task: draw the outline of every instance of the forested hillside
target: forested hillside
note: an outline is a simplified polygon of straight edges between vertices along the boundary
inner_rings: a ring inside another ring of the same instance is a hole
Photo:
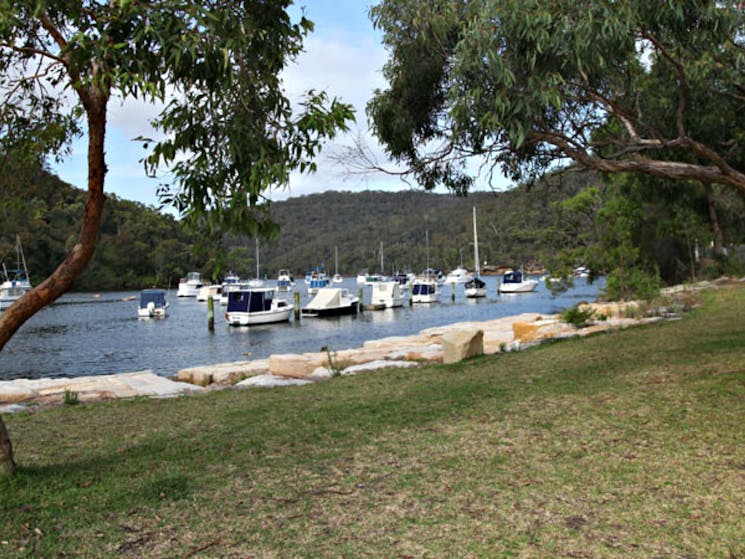
[[[193,237],[171,216],[163,215],[142,204],[119,199],[109,193],[105,207],[98,246],[93,261],[76,285],[78,289],[101,290],[123,288],[137,288],[156,284],[165,286],[179,277],[184,271],[201,265],[191,251]],[[48,275],[62,260],[77,238],[85,205],[85,193],[63,182],[55,176],[41,171],[31,174],[30,179],[21,186],[13,181],[0,181],[2,196],[0,203],[0,259],[15,267],[15,235],[20,236],[32,281],[35,284]]]
[[[386,274],[398,270],[422,271],[427,263],[426,234],[429,238],[429,265],[448,271],[460,264],[473,268],[472,208],[477,207],[480,259],[490,267],[510,266],[536,269],[545,266],[560,248],[595,226],[591,215],[568,227],[559,205],[590,185],[604,188],[601,179],[592,172],[565,171],[529,187],[523,186],[504,192],[476,192],[465,198],[413,190],[394,193],[375,191],[356,193],[330,191],[273,203],[270,210],[281,231],[275,239],[260,239],[261,276],[274,277],[280,268],[289,268],[297,277],[316,265],[324,265],[329,272],[334,271],[334,250],[338,249],[339,271],[348,276],[364,269],[378,272],[382,242]],[[230,269],[246,277],[255,276],[255,239],[232,237],[224,239],[223,258],[216,258],[215,246],[201,252],[195,251],[197,234],[187,230],[179,221],[150,207],[108,195],[98,247],[91,265],[75,286],[79,290],[98,290],[175,285],[187,271],[197,270],[216,279]],[[77,237],[84,206],[84,193],[41,170],[23,187],[0,180],[3,196],[0,206],[0,257],[12,266],[15,262],[14,235],[20,235],[33,282],[38,284],[63,258]],[[637,246],[642,246],[649,262],[663,270],[663,279],[676,282],[686,270],[694,241],[705,247],[706,223],[693,232],[660,227],[671,204],[665,201],[647,205],[647,216],[635,233]],[[740,203],[721,212],[727,241],[742,243],[745,235]]]
[[[422,270],[427,260],[425,236],[428,231],[430,265],[447,270],[463,262],[468,268],[473,266],[471,207],[477,206],[481,259],[491,265],[540,266],[543,248],[555,225],[554,202],[565,198],[593,180],[590,174],[568,173],[549,182],[501,193],[475,193],[466,198],[412,191],[389,193],[369,191],[361,193],[327,192],[273,203],[270,210],[281,231],[276,239],[260,239],[262,275],[274,276],[279,268],[288,268],[297,275],[316,265],[324,265],[333,272],[335,246],[338,251],[340,273],[355,274],[362,269],[378,270],[382,242],[386,272],[396,269]],[[91,266],[76,285],[78,289],[136,288],[151,285],[171,286],[190,269],[214,275],[214,260],[194,254],[195,234],[184,229],[172,216],[160,214],[153,208],[109,195],[97,250]],[[14,237],[20,234],[29,268],[35,283],[52,271],[75,241],[84,207],[83,192],[40,170],[31,181],[20,186],[3,185],[0,227],[0,257],[12,262]],[[231,237],[225,240],[226,255],[222,267],[250,277],[255,274],[255,239]]]

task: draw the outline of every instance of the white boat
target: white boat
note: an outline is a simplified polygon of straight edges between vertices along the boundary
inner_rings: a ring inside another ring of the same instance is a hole
[[[332,283],[337,284],[343,283],[343,277],[338,271],[338,251],[336,246],[335,248],[335,273],[332,278]]]
[[[291,305],[285,300],[275,296],[275,288],[251,288],[231,291],[228,295],[226,318],[228,323],[235,326],[246,326],[264,324],[288,321],[293,310]]]
[[[522,271],[511,271],[504,274],[498,289],[502,293],[520,293],[531,292],[535,290],[538,284],[537,280],[525,278]]]
[[[368,273],[365,269],[365,271],[358,272],[356,280],[358,285],[365,285]]]
[[[381,240],[379,253],[380,259],[380,273],[375,273],[365,275],[364,285],[373,285],[377,283],[387,281],[387,278],[383,274],[384,269],[383,250],[383,243]]]
[[[206,302],[208,299],[219,300],[220,296],[222,292],[222,284],[212,284],[208,285],[205,285],[201,287],[197,295],[196,300],[200,302]]]
[[[445,279],[445,283],[449,285],[452,284],[461,284],[466,283],[470,278],[471,280],[471,275],[468,270],[462,267],[457,267],[448,273]]]
[[[465,294],[466,298],[476,298],[485,297],[487,292],[485,282],[480,279],[480,265],[478,247],[477,225],[476,218],[476,208],[473,206],[473,224],[474,246],[474,273],[472,278],[464,284]]]
[[[359,302],[359,298],[350,294],[347,288],[343,288],[325,287],[318,290],[314,297],[306,306],[301,309],[302,316],[317,317],[322,317],[353,314],[358,313]]]
[[[166,316],[166,311],[168,307],[165,290],[161,289],[146,289],[141,291],[138,309],[138,318],[161,318]]]
[[[219,301],[222,306],[227,305],[229,293],[242,290],[247,290],[251,288],[248,282],[237,281],[239,282],[227,283],[223,284],[222,290]]]
[[[440,292],[438,283],[434,277],[425,274],[414,281],[411,288],[411,299],[412,303],[431,303],[438,302]]]
[[[416,278],[411,285],[411,303],[433,303],[439,301],[439,284],[437,280],[437,273],[440,272],[429,267],[429,249],[428,230],[425,230],[426,258],[427,267],[422,275]]]
[[[177,292],[177,297],[196,297],[199,291],[204,284],[202,280],[199,272],[189,272],[185,278],[181,278],[179,284]]]
[[[324,272],[319,269],[315,269],[311,274],[308,290],[308,293],[312,295],[316,294],[319,290],[328,287],[330,283],[330,278]]]
[[[12,269],[8,269],[3,261],[2,266],[3,280],[0,284],[0,310],[7,308],[32,288],[20,239],[20,236],[16,235],[16,268]]]
[[[450,285],[453,284],[461,284],[465,283],[472,278],[471,274],[463,267],[462,250],[461,251],[461,261],[459,266],[452,270],[448,273],[445,279],[445,283]]]
[[[382,305],[386,308],[391,308],[403,306],[405,298],[401,285],[395,281],[387,281],[374,284],[372,289],[371,300],[371,304],[374,306]]]
[[[291,291],[294,287],[295,283],[294,279],[288,270],[284,269],[280,269],[278,273],[277,282],[277,290],[283,292]]]

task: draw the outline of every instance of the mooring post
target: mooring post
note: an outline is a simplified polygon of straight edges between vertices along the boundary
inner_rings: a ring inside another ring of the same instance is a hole
[[[212,332],[214,329],[214,300],[212,296],[208,295],[207,299],[208,317],[208,330]]]
[[[453,282],[452,284],[451,301],[455,301],[456,282]]]
[[[364,309],[364,288],[360,287],[358,291],[358,300],[359,298],[358,304],[359,310],[361,313]]]
[[[295,320],[299,320],[300,318],[300,293],[296,291],[294,294],[294,312]]]

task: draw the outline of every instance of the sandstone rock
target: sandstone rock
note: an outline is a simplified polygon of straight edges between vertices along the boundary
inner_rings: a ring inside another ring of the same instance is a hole
[[[235,385],[238,387],[270,387],[303,385],[313,383],[310,380],[282,377],[271,374],[261,374],[246,379]]]
[[[333,376],[333,372],[329,368],[325,367],[318,367],[306,378],[313,381],[323,381],[330,380]]]
[[[176,375],[177,380],[201,386],[206,386],[212,383],[224,385],[231,385],[247,377],[259,374],[267,373],[269,370],[268,360],[262,359],[260,360],[232,362],[212,365],[193,367],[180,370]]]
[[[514,340],[525,342],[532,341],[537,339],[538,331],[538,325],[534,323],[522,322],[515,322],[512,324],[513,336]]]
[[[36,395],[34,390],[26,387],[14,384],[13,381],[0,381],[0,404],[12,404],[33,398]]]
[[[467,358],[479,355],[483,355],[484,351],[483,342],[483,330],[469,330],[451,331],[442,336],[443,363],[447,364],[451,363],[455,363]]]
[[[268,360],[268,365],[269,373],[276,376],[291,378],[303,379],[309,376],[317,367],[328,365],[328,356],[325,352],[323,353],[290,354],[276,355],[271,355]]]
[[[386,368],[410,368],[419,366],[419,363],[411,361],[376,360],[366,363],[355,365],[348,367],[342,371],[341,375],[351,375]]]

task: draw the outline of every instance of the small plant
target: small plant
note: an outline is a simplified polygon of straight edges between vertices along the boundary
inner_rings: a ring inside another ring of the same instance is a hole
[[[328,346],[324,346],[320,349],[326,352],[328,361],[328,367],[331,372],[331,377],[337,377],[341,375],[342,367],[339,365],[337,357],[337,352],[335,351],[332,352]]]
[[[63,400],[65,405],[75,405],[79,403],[79,396],[78,392],[69,390],[65,390],[64,394],[64,398]]]
[[[505,342],[501,342],[499,345],[500,352],[504,353],[505,352],[507,351],[507,343]]]
[[[594,316],[595,312],[592,308],[578,304],[568,309],[561,313],[561,317],[563,321],[574,326],[576,328],[582,328],[587,326]]]

